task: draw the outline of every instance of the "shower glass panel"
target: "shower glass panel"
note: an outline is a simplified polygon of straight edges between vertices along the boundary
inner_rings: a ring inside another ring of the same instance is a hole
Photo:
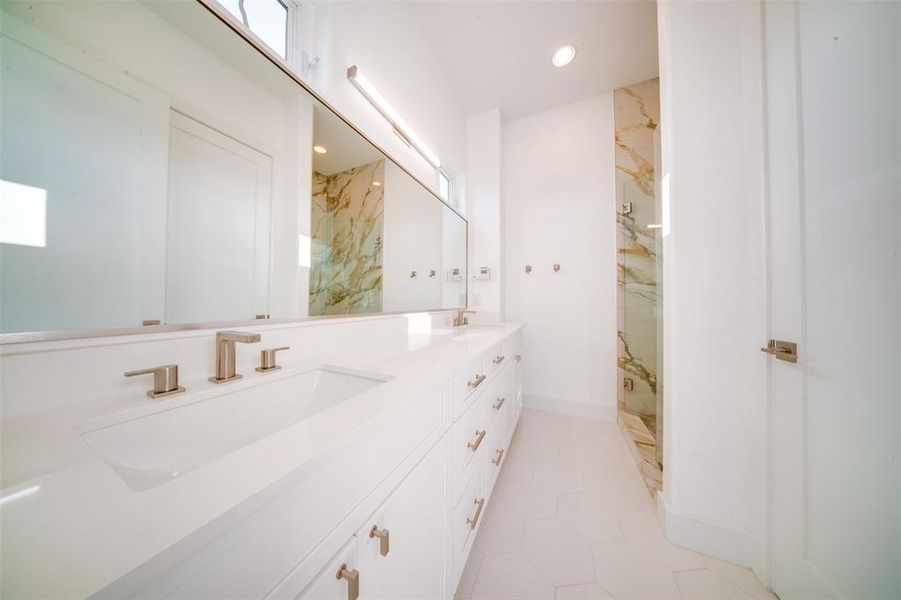
[[[618,367],[620,382],[618,397],[618,420],[632,446],[641,473],[650,492],[654,493],[662,484],[662,387],[660,361],[662,357],[661,344],[661,221],[659,169],[659,81],[654,79],[615,90],[614,95],[616,169],[618,265]]]

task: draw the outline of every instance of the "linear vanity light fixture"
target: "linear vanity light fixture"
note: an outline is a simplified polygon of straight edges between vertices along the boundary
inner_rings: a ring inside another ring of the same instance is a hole
[[[357,66],[353,65],[348,68],[347,76],[350,81],[360,92],[379,112],[392,126],[396,134],[406,143],[416,150],[436,169],[440,167],[440,160],[425,144],[366,77]]]

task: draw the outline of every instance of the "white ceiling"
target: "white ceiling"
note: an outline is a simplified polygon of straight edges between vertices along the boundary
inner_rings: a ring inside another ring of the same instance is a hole
[[[621,86],[655,77],[658,73],[656,15],[656,2],[644,0],[529,1],[525,0],[493,1],[436,0],[411,3],[411,8],[421,21],[431,41],[435,53],[458,96],[457,100],[467,115],[499,107],[506,121],[604,93]],[[576,60],[564,68],[556,68],[550,63],[554,50],[568,42],[577,46]]]

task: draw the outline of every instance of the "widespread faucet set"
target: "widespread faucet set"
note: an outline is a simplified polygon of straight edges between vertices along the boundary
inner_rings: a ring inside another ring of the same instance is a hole
[[[215,375],[207,380],[217,384],[227,383],[241,379],[242,375],[236,372],[236,343],[256,343],[262,341],[259,333],[227,331],[217,332],[215,340],[216,358]],[[179,385],[178,378],[178,367],[175,363],[150,368],[125,372],[123,376],[128,377],[146,374],[154,374],[153,388],[147,391],[148,396],[155,399],[184,392],[185,388]],[[288,350],[289,346],[276,348],[265,349],[260,352],[260,364],[255,370],[263,373],[281,369],[276,360],[276,353],[283,350]]]

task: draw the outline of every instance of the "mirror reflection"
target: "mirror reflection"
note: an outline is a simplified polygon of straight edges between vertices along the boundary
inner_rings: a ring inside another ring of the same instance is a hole
[[[310,315],[411,311],[427,307],[455,307],[465,305],[465,229],[461,219],[397,166],[339,122],[326,109],[314,109],[313,181],[311,215],[311,246]]]
[[[198,2],[135,1],[5,2],[0,3],[0,61],[4,80],[0,91],[0,333],[66,331],[435,309],[463,307],[466,299],[466,222]]]

